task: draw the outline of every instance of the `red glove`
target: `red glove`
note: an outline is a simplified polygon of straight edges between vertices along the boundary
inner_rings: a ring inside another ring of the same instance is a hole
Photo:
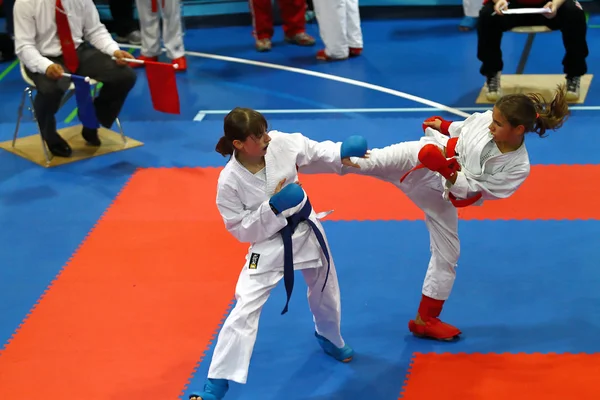
[[[438,119],[441,121],[440,132],[445,135],[450,136],[449,130],[450,124],[454,121],[449,121],[445,120],[441,117],[437,116],[433,116],[425,120],[425,122],[432,122]],[[425,131],[428,126],[424,124],[422,125],[423,131]]]
[[[461,169],[459,164],[455,158],[447,160],[441,150],[436,146],[432,144],[426,144],[420,151],[418,155],[419,161],[427,168],[433,171],[438,172],[447,179],[452,178]]]

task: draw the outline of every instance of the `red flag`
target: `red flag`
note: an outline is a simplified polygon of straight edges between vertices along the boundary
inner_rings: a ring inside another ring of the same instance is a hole
[[[149,88],[154,109],[161,112],[175,114],[180,114],[180,104],[174,65],[169,63],[165,63],[149,61],[144,62]]]

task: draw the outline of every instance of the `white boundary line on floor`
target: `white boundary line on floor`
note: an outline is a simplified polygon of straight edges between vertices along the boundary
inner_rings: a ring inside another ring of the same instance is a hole
[[[281,70],[289,72],[312,76],[324,79],[340,82],[373,90],[414,101],[423,104],[431,106],[431,108],[375,108],[337,109],[308,109],[286,110],[259,110],[264,113],[297,113],[336,113],[401,112],[422,112],[445,111],[465,118],[471,115],[466,111],[484,111],[492,108],[492,104],[488,107],[476,107],[456,108],[448,106],[423,98],[381,86],[372,84],[365,82],[333,75],[300,68],[291,67],[283,65],[220,55],[190,51],[186,51],[185,54],[190,56],[243,64]],[[195,116],[194,121],[201,121],[207,114],[219,114],[228,113],[223,110],[202,110]],[[600,110],[600,106],[571,106],[570,110],[589,111],[596,111]],[[124,48],[140,48],[141,46],[120,43],[119,45]]]
[[[264,114],[314,114],[357,113],[399,113],[438,112],[443,110],[436,108],[348,108],[344,109],[274,109],[256,110]],[[208,115],[225,115],[232,110],[200,110],[195,117],[193,121],[202,121]],[[600,106],[571,106],[569,110],[578,111],[600,111]],[[458,109],[462,111],[477,112],[485,111],[492,108],[490,104],[490,107],[462,107]]]
[[[196,52],[192,51],[186,51],[185,54],[190,56],[217,60],[261,67],[281,70],[294,73],[306,75],[343,83],[385,93],[417,102],[426,105],[466,118],[469,114],[455,108],[451,107],[420,97],[412,95],[399,91],[381,86],[372,84],[365,82],[310,70],[271,63],[207,53]],[[119,45],[124,48],[140,48],[141,46],[132,45],[121,43]]]

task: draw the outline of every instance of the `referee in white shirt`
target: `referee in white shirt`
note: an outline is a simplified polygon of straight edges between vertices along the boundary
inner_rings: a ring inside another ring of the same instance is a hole
[[[27,74],[34,82],[37,88],[34,106],[41,133],[53,155],[69,158],[72,152],[71,147],[57,132],[55,115],[58,110],[61,100],[70,83],[70,79],[62,76],[63,71],[93,78],[104,83],[94,103],[98,122],[109,129],[119,114],[126,98],[136,81],[136,74],[122,59],[131,57],[129,53],[121,50],[100,20],[97,10],[92,0],[17,0],[14,5],[14,19],[15,51],[20,61],[24,64]],[[57,8],[66,15],[79,62],[76,71],[71,71],[66,67],[58,34],[56,16],[57,2],[63,6]],[[90,145],[101,146],[96,129],[83,128],[82,135]],[[111,56],[117,57],[117,61],[112,60]]]

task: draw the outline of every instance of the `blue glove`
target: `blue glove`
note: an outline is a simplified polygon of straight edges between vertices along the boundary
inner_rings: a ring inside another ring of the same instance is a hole
[[[294,207],[298,205],[303,201],[304,197],[304,191],[299,185],[295,183],[291,183],[282,188],[279,192],[272,196],[269,202],[270,205],[275,214],[277,215],[287,209]]]
[[[364,156],[368,149],[367,141],[364,137],[357,135],[351,136],[342,142],[341,149],[341,158],[352,157],[360,157]]]

